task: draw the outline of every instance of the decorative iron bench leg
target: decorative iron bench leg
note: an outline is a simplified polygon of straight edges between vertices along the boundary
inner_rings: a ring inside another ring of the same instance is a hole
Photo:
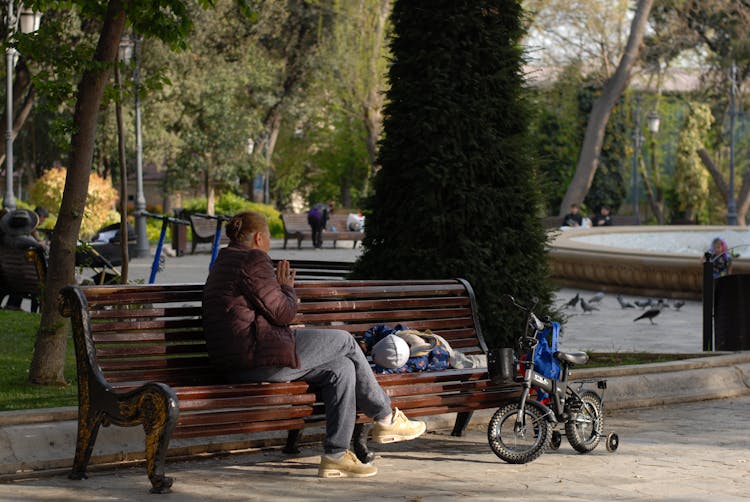
[[[165,476],[165,465],[167,452],[170,439],[179,417],[179,410],[176,398],[171,390],[157,385],[148,385],[140,401],[143,415],[143,427],[146,434],[146,446],[147,474],[152,484],[151,493],[169,493],[173,482],[173,478]]]
[[[352,439],[353,444],[352,449],[359,460],[363,463],[371,463],[374,459],[374,454],[368,450],[367,441],[369,430],[369,424],[363,423],[357,423],[355,426]]]
[[[303,435],[302,433],[302,429],[294,429],[288,431],[287,441],[285,446],[282,451],[288,454],[296,454],[300,453],[299,444]]]
[[[86,407],[79,407],[79,415],[76,448],[72,470],[67,477],[72,480],[81,480],[87,478],[86,470],[92,453],[99,429],[102,423],[102,415],[99,413],[90,414]]]
[[[461,412],[457,413],[456,419],[453,430],[451,434],[453,436],[463,436],[470,421],[473,415],[472,410],[467,412]]]

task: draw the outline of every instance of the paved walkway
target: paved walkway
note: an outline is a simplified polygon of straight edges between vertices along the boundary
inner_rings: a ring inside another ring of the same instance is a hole
[[[559,450],[548,452],[530,464],[512,465],[504,463],[490,451],[483,430],[474,430],[464,439],[430,433],[413,442],[378,446],[376,464],[380,471],[376,477],[360,480],[317,479],[320,447],[304,448],[302,456],[291,458],[274,450],[198,461],[169,463],[168,472],[176,479],[170,499],[182,501],[329,500],[353,501],[360,500],[441,501],[468,498],[472,500],[501,500],[590,501],[615,500],[743,501],[748,499],[747,477],[750,473],[750,396],[731,399],[670,406],[617,411],[606,418],[605,432],[616,431],[622,444],[616,453],[608,453],[602,444],[589,455],[578,455],[565,441]],[[88,480],[71,482],[62,474],[53,477],[0,484],[0,501],[88,500],[95,501],[113,500],[124,501],[157,500],[147,492],[150,487],[143,466],[102,472],[91,472]]]

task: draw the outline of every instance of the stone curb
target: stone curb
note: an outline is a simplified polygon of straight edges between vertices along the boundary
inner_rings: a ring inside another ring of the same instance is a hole
[[[604,392],[605,407],[610,410],[733,397],[750,393],[750,351],[664,363],[575,370],[573,380],[593,382],[607,378],[607,388]],[[0,479],[12,479],[51,470],[65,470],[70,469],[75,448],[77,407],[68,407],[27,411],[0,412]],[[143,458],[144,435],[141,428],[106,427],[100,430],[91,461],[92,467],[115,463],[140,462]],[[204,439],[172,441],[169,458],[195,457],[278,445],[285,435],[271,433],[266,435],[252,435],[249,439],[233,437],[217,438],[207,444]],[[454,414],[425,417],[429,430],[449,429],[453,427]],[[475,413],[470,424],[471,428],[485,428],[494,410],[482,410]],[[320,441],[322,430],[305,431],[306,441]]]

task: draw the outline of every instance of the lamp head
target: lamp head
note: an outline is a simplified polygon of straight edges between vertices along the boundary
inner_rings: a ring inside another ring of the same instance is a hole
[[[648,123],[648,127],[651,133],[658,133],[660,124],[660,117],[657,112],[654,110],[648,114],[647,119]]]

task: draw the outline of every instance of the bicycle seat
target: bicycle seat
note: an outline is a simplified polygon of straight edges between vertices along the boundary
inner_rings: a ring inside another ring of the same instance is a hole
[[[576,365],[582,365],[587,363],[589,359],[588,353],[582,352],[568,352],[556,351],[554,353],[554,357],[561,361]]]

